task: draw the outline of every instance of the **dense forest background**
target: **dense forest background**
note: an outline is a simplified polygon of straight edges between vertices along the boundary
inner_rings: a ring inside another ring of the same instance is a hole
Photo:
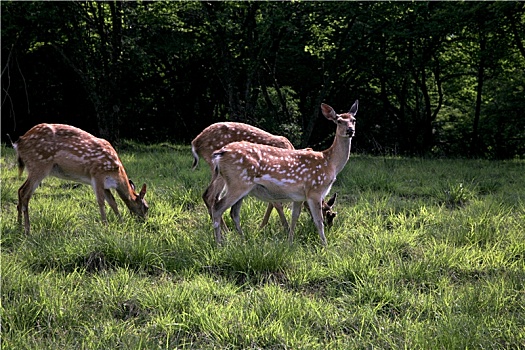
[[[288,137],[297,147],[325,148],[330,144],[335,128],[320,115],[320,102],[328,103],[340,113],[348,110],[356,98],[360,100],[357,129],[352,148],[360,153],[501,158],[525,157],[525,2],[248,2],[116,2],[23,2],[1,1],[2,142],[8,133],[14,139],[39,122],[55,122],[72,124],[114,142],[124,139],[151,142],[189,143],[203,128],[217,121],[242,121]]]

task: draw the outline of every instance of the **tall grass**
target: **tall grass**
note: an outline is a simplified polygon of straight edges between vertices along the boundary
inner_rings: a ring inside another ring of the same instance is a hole
[[[218,248],[214,242],[211,222],[201,197],[211,175],[205,163],[192,172],[189,146],[161,145],[147,146],[130,143],[121,146],[121,157],[130,177],[137,183],[147,182],[151,217],[143,223],[134,220],[120,200],[124,223],[108,211],[109,225],[102,225],[92,189],[87,186],[74,186],[54,178],[46,178],[30,202],[32,230],[28,237],[16,221],[17,190],[24,179],[18,179],[14,154],[11,148],[2,148],[1,165],[1,349],[87,349],[274,348],[339,349],[383,348],[440,349],[481,348],[501,349],[525,347],[525,161],[501,161],[352,157],[331,190],[339,193],[334,224],[327,232],[328,246],[324,249],[308,214],[302,214],[291,246],[276,214],[272,215],[269,225],[261,231],[258,227],[266,204],[247,198],[240,214],[246,237],[242,238],[233,229],[226,234],[226,244]]]

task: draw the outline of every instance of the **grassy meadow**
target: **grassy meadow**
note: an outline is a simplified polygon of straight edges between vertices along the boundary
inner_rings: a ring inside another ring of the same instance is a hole
[[[241,239],[234,230],[226,234],[226,245],[216,247],[210,220],[201,197],[210,177],[209,167],[201,160],[198,170],[191,171],[192,158],[189,146],[163,145],[146,146],[127,143],[118,149],[129,176],[137,185],[148,184],[149,219],[143,224],[133,219],[120,198],[116,198],[125,220],[120,223],[107,205],[109,225],[102,225],[92,189],[52,178],[45,179],[30,202],[31,234],[27,236],[16,220],[17,191],[26,175],[19,179],[13,149],[1,147],[1,349],[100,349],[248,348],[293,349],[525,349],[525,160],[494,161],[367,157],[353,154],[331,190],[339,194],[335,209],[339,214],[326,232],[328,246],[324,249],[308,214],[303,211],[291,246],[275,211],[265,229],[258,228],[267,205],[252,198],[245,200],[241,213],[245,239]]]

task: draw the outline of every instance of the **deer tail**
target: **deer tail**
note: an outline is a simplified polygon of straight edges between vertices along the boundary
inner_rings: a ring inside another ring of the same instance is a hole
[[[218,150],[220,151],[215,151],[212,156],[212,160],[214,172],[214,177],[218,176],[220,171],[219,167],[219,163],[221,156],[226,152],[222,150]]]
[[[191,149],[194,160],[193,158],[192,170],[195,170],[199,162],[199,156],[193,144]]]

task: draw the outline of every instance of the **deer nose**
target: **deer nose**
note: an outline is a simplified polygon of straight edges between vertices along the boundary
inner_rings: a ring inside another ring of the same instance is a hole
[[[355,131],[354,128],[348,128],[347,131],[347,135],[351,137],[353,137],[355,135]]]

